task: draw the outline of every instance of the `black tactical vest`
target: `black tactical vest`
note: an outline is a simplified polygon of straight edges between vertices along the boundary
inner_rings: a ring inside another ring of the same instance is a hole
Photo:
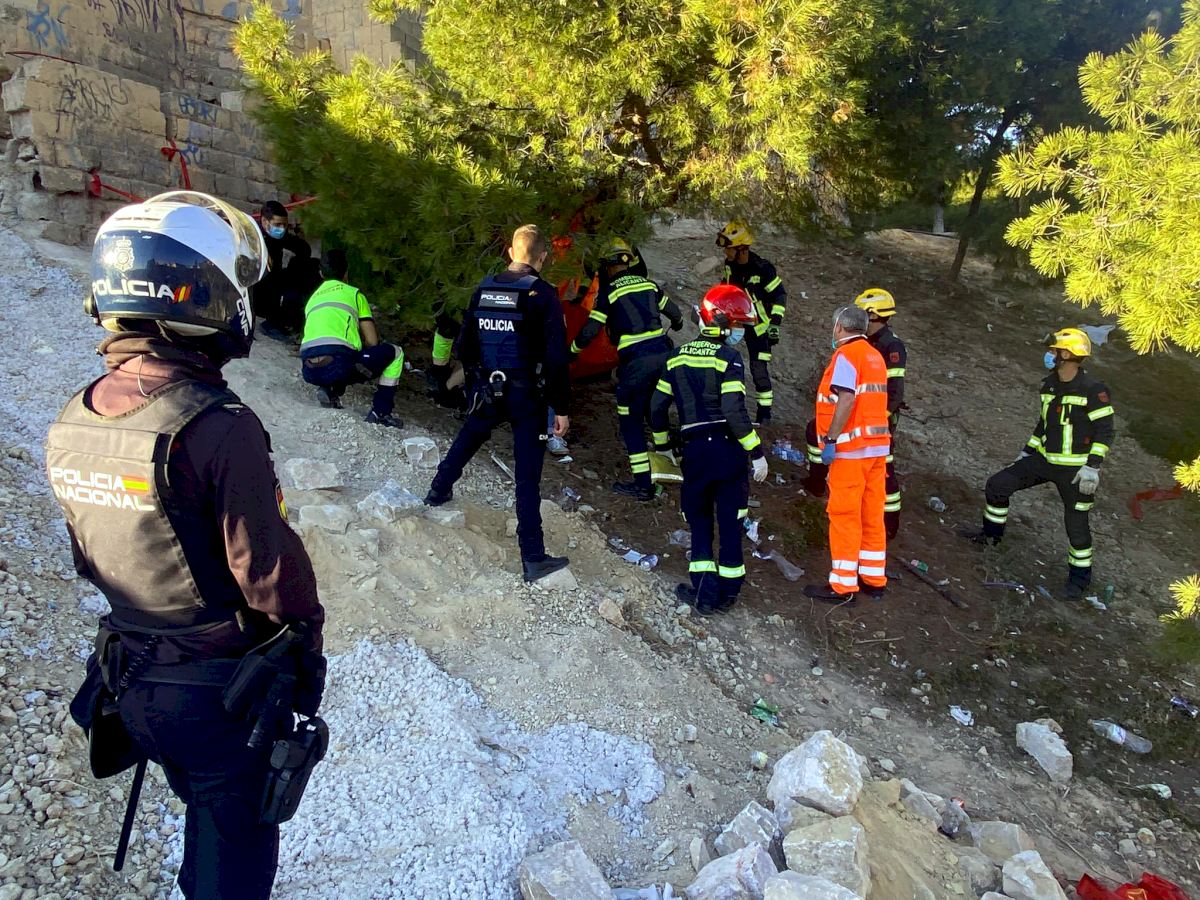
[[[536,276],[526,275],[513,282],[500,282],[493,275],[480,285],[479,299],[473,314],[476,321],[482,364],[486,374],[499,370],[508,372],[533,370],[533,366],[525,332],[529,326],[525,323],[526,298],[536,281]]]
[[[124,415],[104,418],[88,409],[84,402],[91,385],[73,397],[51,427],[46,444],[46,464],[51,486],[91,573],[89,577],[113,607],[111,622],[115,628],[179,634],[231,619],[246,603],[222,555],[196,551],[214,526],[173,496],[168,473],[169,452],[181,431],[201,414],[216,406],[241,402],[231,391],[194,381],[179,381],[154,394],[148,403]],[[187,554],[181,533],[189,534]]]

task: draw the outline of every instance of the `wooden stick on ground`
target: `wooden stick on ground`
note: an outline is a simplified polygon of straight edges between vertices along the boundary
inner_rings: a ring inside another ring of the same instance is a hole
[[[936,591],[954,606],[960,609],[968,609],[969,605],[950,590],[948,586],[939,584],[937,580],[908,561],[901,559],[901,563],[906,569]]]

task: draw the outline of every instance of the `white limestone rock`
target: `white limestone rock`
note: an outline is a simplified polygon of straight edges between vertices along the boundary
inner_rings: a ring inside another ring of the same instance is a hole
[[[863,788],[863,779],[859,755],[847,744],[837,738],[827,729],[815,733],[777,762],[767,790],[768,796],[776,807],[788,798],[817,808],[836,816],[846,816],[854,809]]]
[[[303,505],[299,511],[299,522],[301,527],[316,527],[332,533],[345,534],[354,519],[354,515],[348,508],[333,504]]]
[[[404,451],[408,460],[414,467],[422,469],[434,469],[440,464],[440,453],[435,442],[431,438],[422,436],[406,438],[403,442]]]
[[[970,827],[970,834],[975,846],[997,865],[1002,865],[1014,855],[1035,849],[1034,842],[1019,824],[1000,821],[974,822]]]
[[[1073,757],[1062,738],[1046,723],[1050,720],[1042,720],[1035,722],[1027,722],[1019,723],[1016,728],[1016,741],[1019,747],[1029,754],[1041,767],[1055,783],[1065,783],[1070,781],[1073,773]]]
[[[523,900],[613,900],[613,891],[577,841],[568,841],[553,845],[524,859],[518,869],[519,886]]]
[[[784,839],[783,848],[788,868],[800,874],[823,877],[864,897],[869,893],[871,880],[866,832],[862,825],[851,817],[845,815],[789,832]]]
[[[1015,855],[1003,864],[1003,891],[1013,900],[1066,900],[1066,894],[1036,850],[1028,850]]]
[[[759,844],[770,851],[781,836],[776,817],[768,810],[753,800],[735,816],[716,839],[715,846],[717,853],[721,856],[726,856],[752,844]]]
[[[302,458],[294,458],[286,461],[282,467],[293,488],[303,491],[324,490],[339,490],[345,485],[345,481],[333,464],[317,460]]]
[[[777,873],[775,864],[766,850],[758,844],[752,844],[732,854],[718,858],[707,865],[698,873],[696,879],[684,890],[688,900],[763,900],[766,882]]]
[[[439,506],[435,507],[425,507],[424,512],[425,518],[437,524],[447,528],[460,529],[465,527],[465,513],[459,509],[453,509],[446,506]]]
[[[357,510],[361,515],[387,523],[394,522],[405,513],[423,507],[422,499],[396,482],[389,480],[379,489],[371,493],[357,504]]]
[[[860,895],[842,886],[821,877],[805,875],[790,871],[786,871],[774,876],[767,881],[764,893],[764,900],[861,900]]]

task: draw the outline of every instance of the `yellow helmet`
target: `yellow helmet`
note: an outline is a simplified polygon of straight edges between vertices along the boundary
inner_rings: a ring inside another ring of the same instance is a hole
[[[855,305],[884,319],[888,318],[896,313],[896,305],[893,295],[888,291],[881,288],[869,288],[855,298]]]
[[[719,247],[750,247],[754,241],[754,234],[744,220],[732,220],[718,234],[716,242]]]
[[[600,260],[603,265],[632,265],[636,263],[637,257],[631,246],[625,239],[615,238],[609,244]]]
[[[1078,328],[1065,328],[1057,331],[1053,334],[1048,344],[1050,349],[1060,349],[1068,351],[1077,357],[1082,358],[1091,356],[1091,342],[1087,334]]]

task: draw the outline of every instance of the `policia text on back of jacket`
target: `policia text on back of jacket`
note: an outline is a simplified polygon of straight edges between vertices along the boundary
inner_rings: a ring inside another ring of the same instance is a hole
[[[550,245],[535,225],[525,225],[515,231],[510,250],[513,262],[507,269],[485,279],[473,293],[455,349],[467,375],[470,413],[433,479],[425,502],[433,507],[448,502],[465,467],[499,425],[507,422],[512,426],[518,537],[525,579],[532,582],[567,565],[567,558],[546,555],[540,510],[539,488],[545,452],[543,440],[548,406],[556,411],[554,433],[561,436],[567,432],[570,395],[565,325],[556,289],[538,274],[548,254]]]
[[[118,211],[100,229],[93,252],[91,308],[97,321],[114,333],[100,346],[110,372],[72,398],[50,430],[47,445],[48,477],[66,518],[77,570],[100,589],[113,608],[101,625],[83,685],[71,706],[72,717],[88,732],[93,773],[103,778],[150,759],[162,766],[171,788],[187,805],[180,889],[188,900],[261,900],[270,894],[277,866],[279,823],[289,818],[313,764],[323,755],[327,732],[315,715],[323,687],[324,660],[320,655],[323,614],[310,561],[297,535],[289,528],[269,455],[269,440],[258,418],[227,388],[219,369],[230,358],[248,355],[255,325],[246,290],[265,265],[265,248],[251,219],[207,195],[176,191]],[[140,280],[164,286],[156,297],[122,293]],[[278,741],[287,751],[277,766],[273,754]],[[292,748],[308,747],[293,760]]]

